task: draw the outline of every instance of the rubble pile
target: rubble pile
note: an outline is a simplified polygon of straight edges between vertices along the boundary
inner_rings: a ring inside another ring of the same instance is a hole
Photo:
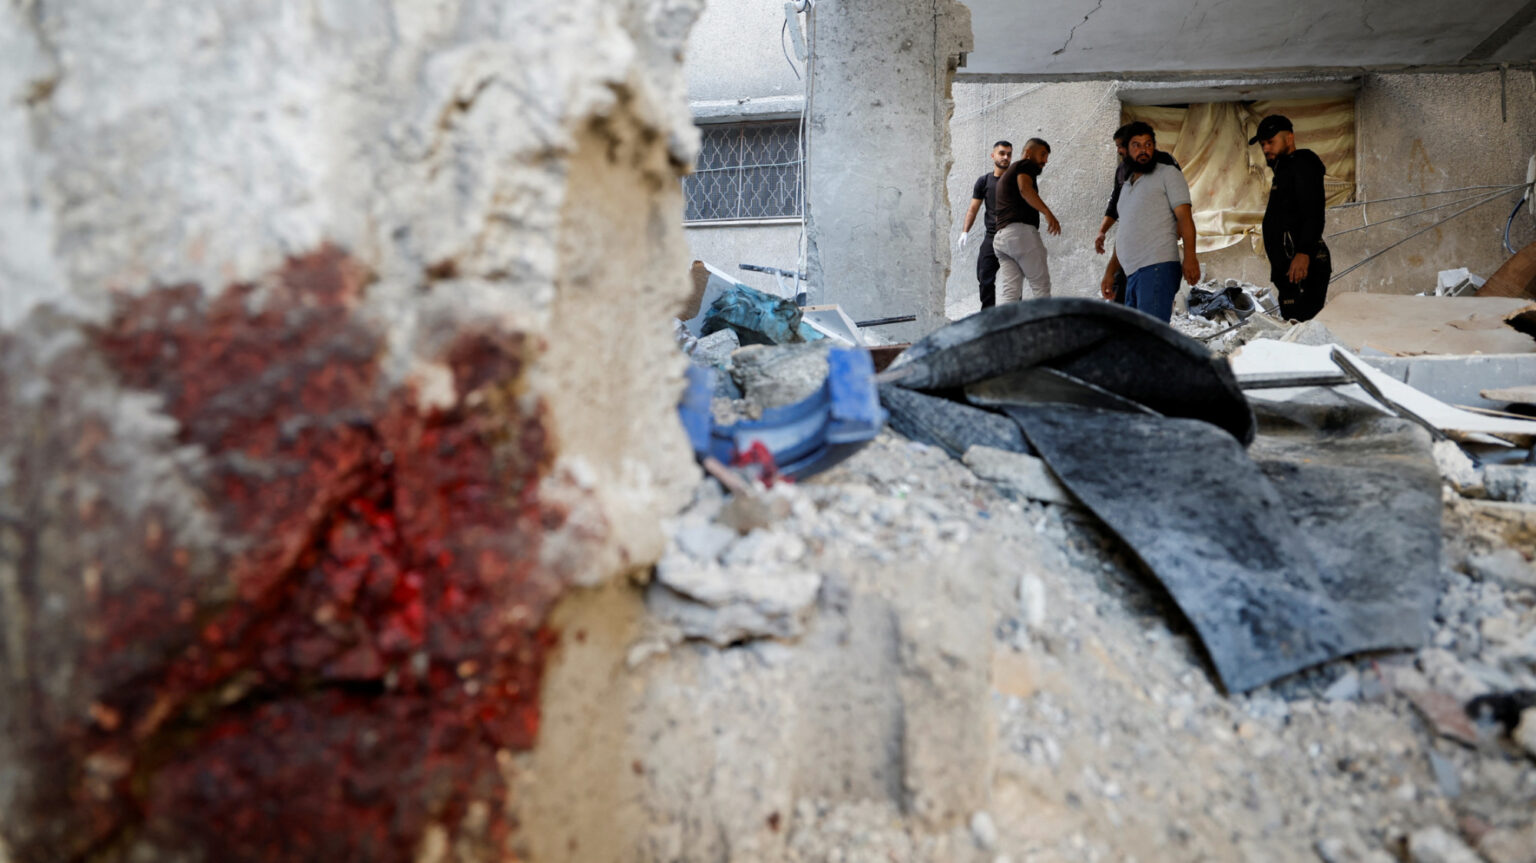
[[[1251,457],[1297,518],[1329,591],[1352,584],[1350,567],[1390,568],[1399,586],[1370,585],[1371,599],[1423,576],[1409,600],[1426,604],[1419,622],[1394,609],[1378,622],[1414,631],[1413,648],[1369,651],[1258,677],[1225,665],[1227,645],[1191,623],[1160,571],[1177,550],[1147,554],[1095,515],[1107,491],[1079,498],[1080,481],[1052,469],[1063,439],[1041,438],[1040,407],[977,407],[1062,397],[1134,412],[1121,379],[1096,379],[1091,355],[1066,345],[1071,371],[994,368],[981,384],[957,379],[958,362],[992,363],[1013,351],[968,351],[962,337],[940,335],[879,378],[892,423],[843,463],[793,484],[752,481],[753,471],[701,482],[692,505],[669,523],[669,549],[643,588],[646,616],[625,657],[638,696],[628,718],[649,838],[644,858],[1020,863],[1024,861],[1212,860],[1532,863],[1536,857],[1536,463],[1519,421],[1474,415],[1419,397],[1362,366],[1328,364],[1344,382],[1244,393],[1260,409]],[[1279,325],[1255,311],[1212,348],[1256,346],[1252,357],[1328,356],[1337,340],[1324,324]],[[815,378],[800,348],[739,348],[730,358],[740,374]],[[1194,505],[1218,520],[1233,502],[1215,484]],[[1234,451],[1254,437],[1234,413],[1222,425]],[[1080,327],[1051,328],[1043,318],[1025,341],[1039,352],[1041,331],[1071,341]],[[1234,530],[1227,554],[1252,554],[1254,534]],[[1367,561],[1373,541],[1386,541],[1402,562]],[[1007,342],[1010,331],[978,326],[968,337]],[[1354,510],[1307,509],[1321,493]],[[1295,485],[1335,470],[1337,485]],[[791,382],[791,399],[815,385],[813,380]],[[941,397],[964,390],[970,405]]]
[[[1277,316],[1278,299],[1272,286],[1260,286],[1234,279],[1203,281],[1178,299],[1170,324],[1174,329],[1203,343],[1217,356],[1228,355],[1248,342],[1260,338],[1279,338],[1293,326]],[[1216,303],[1202,313],[1197,298],[1202,295],[1239,297],[1236,303]]]

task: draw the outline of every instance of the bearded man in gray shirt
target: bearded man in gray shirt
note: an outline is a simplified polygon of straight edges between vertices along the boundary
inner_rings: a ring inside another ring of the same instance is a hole
[[[1171,319],[1173,300],[1177,293],[1181,275],[1191,286],[1199,282],[1200,270],[1195,247],[1195,229],[1188,185],[1181,170],[1156,161],[1155,131],[1143,121],[1126,126],[1131,173],[1122,190],[1119,203],[1120,221],[1114,251],[1101,284],[1101,296],[1113,300],[1115,276],[1123,270],[1127,275],[1125,304],[1166,322]],[[1183,240],[1182,264],[1178,241]]]

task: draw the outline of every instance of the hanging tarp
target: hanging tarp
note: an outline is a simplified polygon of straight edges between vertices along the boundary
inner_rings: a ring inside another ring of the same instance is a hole
[[[1254,251],[1262,251],[1260,227],[1272,178],[1259,146],[1248,144],[1263,116],[1277,112],[1293,120],[1298,147],[1313,150],[1324,163],[1327,204],[1332,206],[1353,200],[1355,181],[1355,111],[1353,99],[1196,103],[1183,107],[1123,105],[1122,122],[1145,121],[1155,129],[1159,148],[1172,154],[1179,161],[1191,189],[1197,236],[1197,250],[1202,253],[1229,247],[1248,237],[1255,242]]]

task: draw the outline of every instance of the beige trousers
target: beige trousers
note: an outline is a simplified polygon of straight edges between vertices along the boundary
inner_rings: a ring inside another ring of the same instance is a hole
[[[1030,289],[1030,298],[1042,298],[1051,296],[1051,286],[1046,251],[1037,227],[1014,222],[996,231],[992,246],[999,262],[997,281],[997,302],[1017,302],[1023,298],[1023,283],[1027,278]]]

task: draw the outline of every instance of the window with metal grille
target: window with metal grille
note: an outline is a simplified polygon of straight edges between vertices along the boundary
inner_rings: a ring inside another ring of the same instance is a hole
[[[685,221],[690,223],[744,220],[791,219],[801,217],[800,183],[802,162],[799,151],[799,121],[788,121],[701,125],[702,147],[694,173],[684,178]]]

